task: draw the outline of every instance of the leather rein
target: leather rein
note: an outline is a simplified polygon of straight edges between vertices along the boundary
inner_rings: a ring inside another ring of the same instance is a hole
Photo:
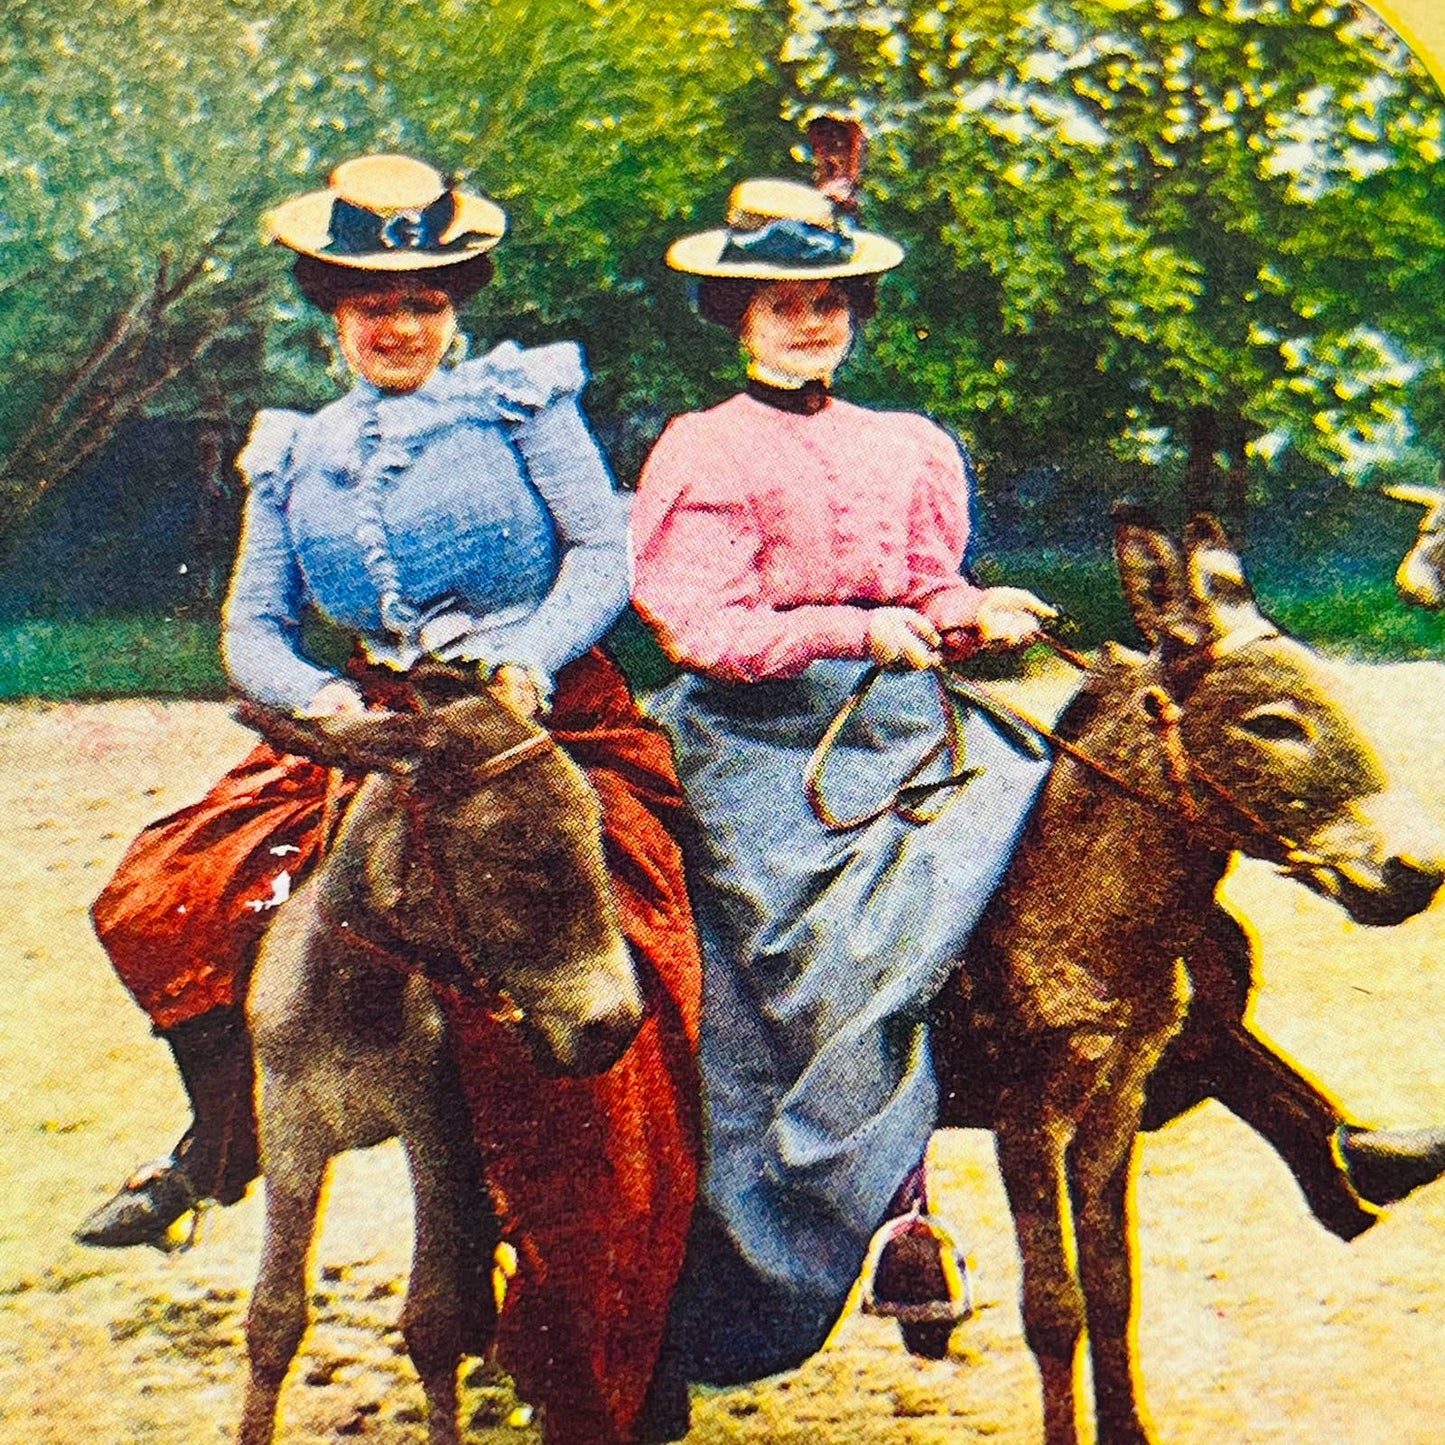
[[[834,814],[823,794],[823,773],[837,739],[884,669],[874,666],[866,670],[830,722],[804,769],[804,788],[812,813],[825,828],[835,832],[855,830],[891,812],[913,824],[930,820],[919,805],[934,793],[964,785],[978,771],[962,766],[962,730],[959,701],[978,707],[1035,758],[1045,757],[1044,743],[1131,798],[1159,812],[1175,815],[1197,832],[1210,827],[1194,791],[1197,784],[1230,810],[1269,851],[1272,861],[1289,870],[1323,865],[1324,860],[1305,849],[1299,841],[1275,828],[1213,776],[1191,764],[1182,734],[1184,707],[1159,686],[1145,692],[1149,719],[1159,737],[1173,793],[1162,797],[1131,780],[1019,708],[942,665],[931,670],[945,717],[945,737],[926,752],[881,805],[847,818]],[[1270,628],[1252,632],[1231,646],[1216,645],[1205,653],[1213,658],[1280,635]],[[1092,665],[1081,655],[1044,633],[1038,639],[1075,668],[1087,672]],[[949,776],[921,783],[918,776],[947,751],[953,764]],[[1236,846],[1226,838],[1221,840],[1227,852]]]
[[[391,933],[383,941],[359,932],[346,921],[336,919],[318,898],[318,914],[333,936],[378,958],[393,968],[410,975],[421,972],[433,986],[458,1000],[468,995],[488,997],[497,1001],[491,1015],[499,1023],[519,1023],[524,1015],[513,999],[480,968],[465,939],[454,897],[454,881],[445,877],[430,843],[426,802],[415,786],[416,765],[400,764],[390,770],[398,781],[409,849],[425,872],[446,940],[441,949],[418,945]],[[467,769],[465,775],[471,783],[484,784],[508,773],[558,746],[550,732],[542,730]],[[332,836],[323,835],[323,856],[329,853]],[[414,961],[422,958],[420,970]]]

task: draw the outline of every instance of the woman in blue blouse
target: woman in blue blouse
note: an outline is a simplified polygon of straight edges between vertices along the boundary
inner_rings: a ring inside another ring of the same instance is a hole
[[[628,602],[627,513],[577,401],[587,379],[579,348],[567,343],[527,350],[507,341],[479,359],[443,366],[457,339],[456,308],[486,283],[506,219],[498,208],[407,157],[372,156],[338,166],[328,188],[285,203],[266,218],[271,237],[299,253],[294,274],[305,297],[331,315],[355,386],[320,412],[262,411],[238,463],[249,485],[241,545],[225,613],[224,656],[233,683],[254,700],[314,716],[351,712],[404,695],[404,671],[423,657],[463,664],[521,715],[541,719],[586,769],[600,799],[617,903],[651,1009],[639,1039],[600,1080],[547,1081],[490,1013],[453,1005],[450,1031],[456,1059],[502,1217],[522,1263],[502,1317],[502,1351],[524,1394],[549,1410],[548,1442],[621,1442],[634,1436],[681,1257],[695,1188],[697,952],[672,825],[682,809],[665,737],[638,715],[619,671],[596,647]],[[325,769],[261,746],[203,799],[142,833],[93,910],[97,931],[122,978],[172,1048],[193,1104],[194,1122],[168,1159],[139,1172],[83,1225],[78,1237],[92,1245],[163,1244],[170,1226],[200,1199],[237,1200],[256,1171],[249,1051],[241,1010],[247,973],[269,913],[316,857],[328,783]],[[308,608],[355,636],[359,656],[340,674],[305,654],[301,627]]]

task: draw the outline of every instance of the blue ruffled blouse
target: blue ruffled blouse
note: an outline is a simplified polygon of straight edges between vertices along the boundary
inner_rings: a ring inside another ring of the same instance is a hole
[[[435,373],[417,392],[389,396],[366,382],[316,413],[261,411],[237,463],[249,485],[241,544],[225,612],[223,650],[227,671],[238,688],[263,703],[300,710],[333,676],[300,651],[301,618],[307,604],[358,636],[371,659],[403,668],[425,655],[530,665],[547,679],[598,641],[628,604],[627,501],[619,495],[577,400],[587,378],[580,349],[570,342],[526,350],[509,341],[478,359]]]

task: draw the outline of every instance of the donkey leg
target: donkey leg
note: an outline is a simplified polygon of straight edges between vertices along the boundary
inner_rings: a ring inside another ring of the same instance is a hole
[[[1215,1097],[1270,1144],[1292,1172],[1312,1212],[1323,1225],[1343,1240],[1353,1239],[1376,1222],[1379,1213],[1364,1207],[1333,1144],[1337,1133],[1347,1121],[1339,1107],[1300,1070],[1241,1022],[1219,1026],[1210,1058]]]
[[[1064,1170],[1069,1127],[1061,1118],[1044,1119],[1032,1110],[1015,1112],[1007,1098],[1001,1100],[995,1132],[1000,1169],[1010,1202],[1023,1261],[1023,1316],[1026,1339],[1039,1364],[1043,1397],[1044,1445],[1078,1445],[1075,1372],[1084,1325],[1083,1298],[1070,1264],[1064,1230],[1068,1212]]]
[[[1177,1035],[1185,1017],[1187,989],[1182,970],[1176,974],[1172,996],[1156,1000],[1152,1019],[1142,1019],[1114,1040],[1077,1131],[1069,1159],[1069,1178],[1075,1221],[1079,1278],[1084,1298],[1093,1374],[1097,1445],[1151,1445],[1152,1437],[1140,1416],[1134,1355],[1137,1266],[1131,1220],[1132,1168],[1148,1080],[1167,1046]]]
[[[246,1330],[250,1369],[237,1445],[271,1445],[280,1390],[307,1326],[307,1260],[316,1222],[329,1151],[314,1139],[306,1149],[282,1151],[280,1158],[266,1157],[265,1228],[261,1267],[247,1317]]]
[[[1351,1123],[1337,1103],[1245,1020],[1254,981],[1253,943],[1247,929],[1217,904],[1206,919],[1204,929],[1185,959],[1194,991],[1184,1029],[1169,1045],[1149,1082],[1144,1127],[1155,1128],[1174,1112],[1212,1096],[1265,1139],[1293,1173],[1311,1210],[1325,1227],[1347,1241],[1369,1228],[1379,1216],[1364,1207],[1334,1142],[1341,1128]]]
[[[464,1352],[468,1312],[459,1292],[464,1249],[462,1215],[455,1189],[457,1177],[441,1127],[423,1130],[408,1129],[405,1140],[412,1176],[416,1215],[413,1259],[401,1328],[427,1402],[429,1445],[459,1445],[457,1371]]]
[[[1099,1100],[1100,1117],[1089,1118],[1082,1126],[1070,1158],[1079,1277],[1085,1303],[1095,1399],[1098,1445],[1150,1445],[1152,1438],[1140,1418],[1134,1371],[1133,1334],[1137,1268],[1129,1215],[1132,1165],[1139,1110],[1137,1092],[1132,1102],[1111,1092]]]

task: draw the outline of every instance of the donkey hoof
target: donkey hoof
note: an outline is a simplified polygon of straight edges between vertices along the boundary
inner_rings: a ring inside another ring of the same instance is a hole
[[[1381,1207],[1397,1202],[1419,1188],[1445,1175],[1445,1127],[1408,1130],[1366,1130],[1345,1127],[1338,1134],[1339,1150],[1351,1182],[1360,1196],[1369,1203]]]
[[[81,1244],[94,1247],[114,1248],[145,1245],[169,1249],[168,1232],[173,1223],[198,1205],[197,1195],[185,1170],[171,1158],[144,1167],[131,1176],[116,1194],[87,1217],[76,1231],[74,1237]]]

